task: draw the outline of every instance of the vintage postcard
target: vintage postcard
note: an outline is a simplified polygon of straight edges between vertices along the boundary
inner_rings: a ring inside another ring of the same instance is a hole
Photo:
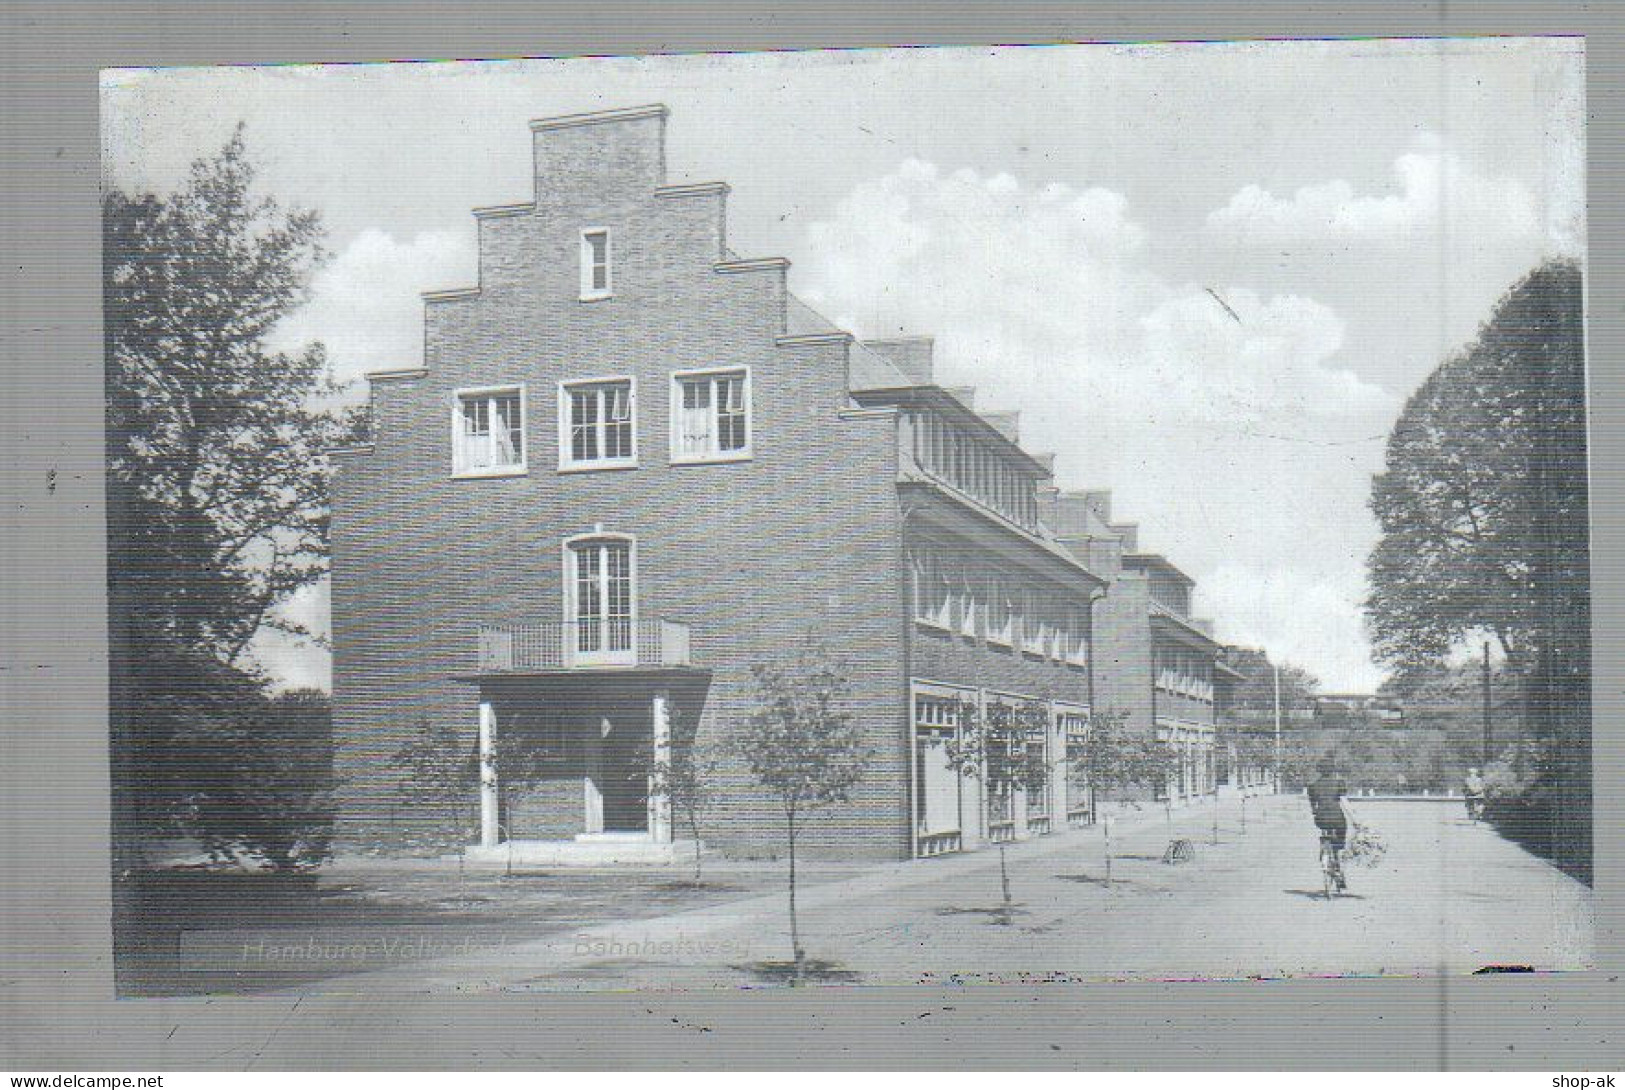
[[[105,71],[102,84],[115,962],[120,996],[709,989],[1435,975],[1592,967],[1590,605],[1586,428],[1584,43],[1575,37],[906,49],[700,56]]]

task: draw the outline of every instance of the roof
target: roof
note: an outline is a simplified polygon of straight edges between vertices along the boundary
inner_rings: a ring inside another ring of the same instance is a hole
[[[1195,581],[1165,557],[1159,554],[1142,553],[1126,554],[1122,559],[1124,567],[1140,570],[1154,569],[1170,576],[1190,586],[1195,586]]]
[[[853,390],[866,389],[890,389],[912,386],[911,381],[886,359],[854,340],[849,349],[849,388]],[[801,335],[846,332],[795,296],[788,294],[786,304],[786,332],[791,335]]]
[[[1219,641],[1193,621],[1180,615],[1153,601],[1150,605],[1150,617],[1153,623],[1160,622],[1173,628],[1172,634],[1189,642],[1199,642],[1205,646],[1220,647]]]

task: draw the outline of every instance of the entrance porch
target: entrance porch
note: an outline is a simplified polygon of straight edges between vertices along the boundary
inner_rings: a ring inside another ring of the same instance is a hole
[[[700,717],[710,673],[669,659],[651,639],[650,655],[634,653],[626,663],[528,661],[519,655],[487,653],[493,642],[489,631],[482,633],[481,672],[463,679],[477,685],[480,841],[467,852],[468,860],[533,865],[596,865],[671,862],[693,852],[694,844],[675,841],[671,801],[660,789],[674,744],[687,744]]]

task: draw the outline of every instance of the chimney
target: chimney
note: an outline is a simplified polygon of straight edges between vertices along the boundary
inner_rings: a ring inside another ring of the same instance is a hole
[[[1063,492],[1056,495],[1050,510],[1048,521],[1052,530],[1061,538],[1088,539],[1088,526],[1084,501],[1084,494],[1076,492]]]
[[[668,109],[661,104],[561,116],[531,121],[537,208],[560,205],[580,198],[580,194],[593,194],[597,204],[607,205],[644,200],[665,183],[665,132]]]
[[[1019,443],[1019,411],[1005,411],[1003,412],[985,412],[980,414],[983,419],[1013,443]]]
[[[933,381],[933,359],[934,339],[927,336],[908,337],[862,341],[863,346],[884,358],[916,385],[931,385]]]
[[[1103,524],[1110,524],[1111,518],[1111,490],[1090,490],[1082,493],[1084,504]]]
[[[1122,540],[1122,549],[1125,554],[1131,554],[1138,551],[1138,525],[1134,523],[1109,524],[1109,529]]]

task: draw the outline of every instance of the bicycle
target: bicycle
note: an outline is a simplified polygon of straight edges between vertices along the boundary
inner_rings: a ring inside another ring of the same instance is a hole
[[[1346,881],[1343,874],[1339,851],[1336,845],[1336,839],[1333,833],[1322,830],[1320,837],[1320,862],[1323,875],[1323,887],[1325,900],[1330,901],[1336,892],[1340,892],[1346,889]]]

